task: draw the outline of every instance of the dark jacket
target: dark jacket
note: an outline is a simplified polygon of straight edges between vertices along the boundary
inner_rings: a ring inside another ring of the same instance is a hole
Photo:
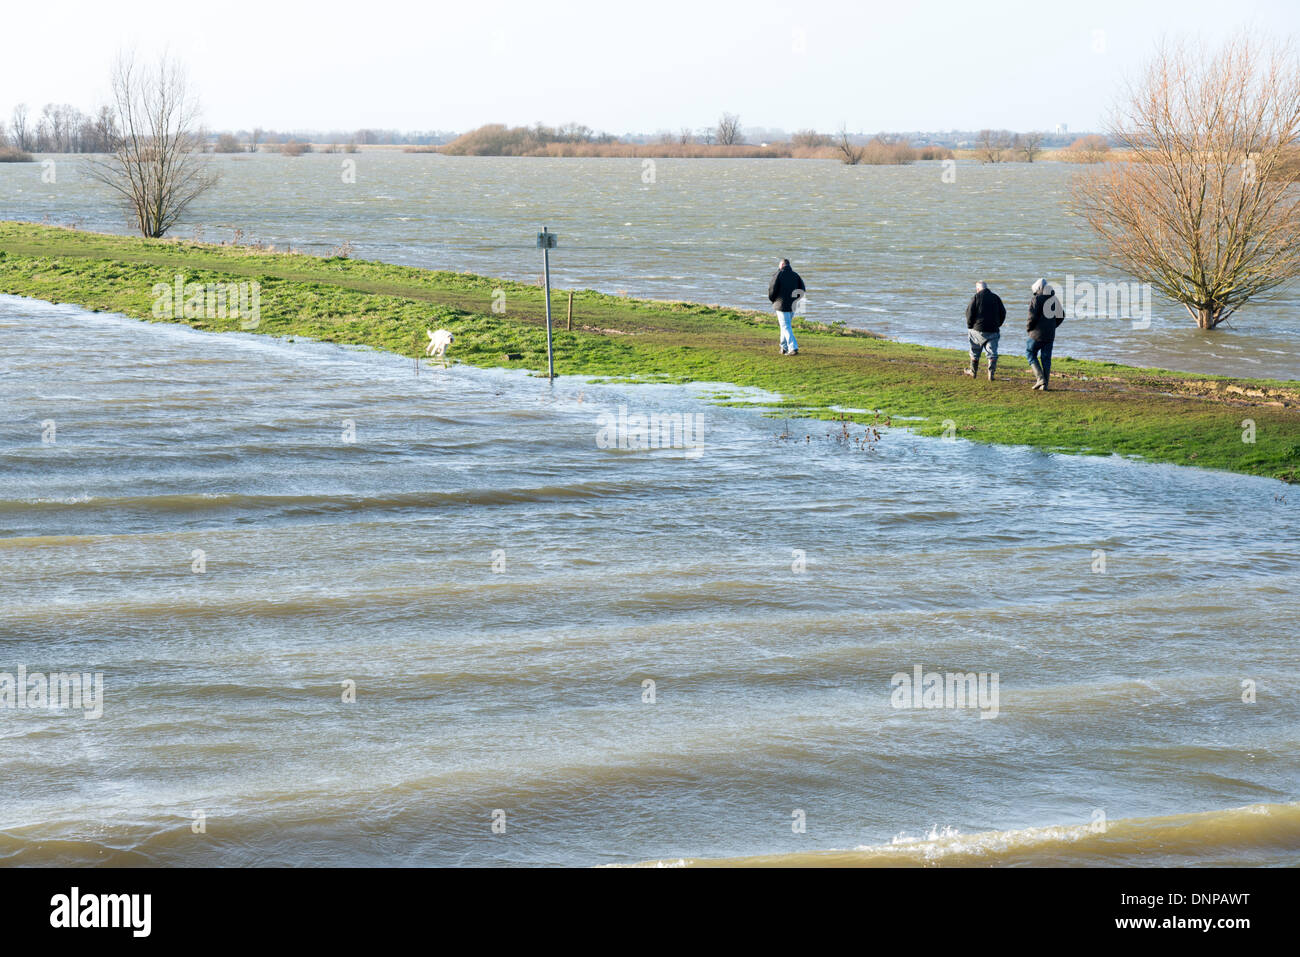
[[[1038,293],[1034,294],[1029,305],[1029,314],[1026,329],[1030,338],[1038,341],[1049,342],[1054,340],[1056,329],[1065,319],[1062,305],[1054,292],[1050,294]]]
[[[770,282],[768,291],[769,301],[773,303],[777,311],[786,312],[793,312],[796,300],[801,297],[796,295],[796,291],[803,292],[805,288],[802,278],[788,265],[777,270]]]
[[[998,332],[1006,317],[1006,310],[1001,298],[986,288],[975,293],[967,307],[966,314],[967,327],[987,334]]]

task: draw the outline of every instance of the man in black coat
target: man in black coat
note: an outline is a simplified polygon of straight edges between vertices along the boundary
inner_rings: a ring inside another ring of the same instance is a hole
[[[791,268],[788,258],[780,260],[778,269],[770,281],[768,295],[778,314],[780,329],[780,345],[782,354],[798,355],[798,346],[792,328],[792,322],[795,305],[804,295],[805,287],[802,278]]]
[[[988,380],[994,381],[998,355],[1000,329],[1006,317],[1005,307],[1001,299],[981,281],[976,283],[976,291],[966,310],[966,316],[970,353],[970,366],[964,373],[972,377],[977,376],[980,355],[984,350],[988,350]]]

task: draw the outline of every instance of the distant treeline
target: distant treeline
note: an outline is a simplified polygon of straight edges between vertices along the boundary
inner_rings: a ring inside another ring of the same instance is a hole
[[[535,156],[682,156],[844,158],[848,146],[861,148],[862,163],[893,163],[952,157],[952,148],[975,148],[990,156],[989,131],[932,133],[871,134],[840,132],[832,135],[805,129],[788,135],[784,130],[741,126],[739,115],[723,113],[716,125],[694,130],[685,127],[675,132],[609,134],[581,124],[517,126],[489,124],[460,135],[441,130],[413,131],[371,128],[351,130],[281,130],[258,128],[199,132],[206,150],[223,153],[270,151],[294,156],[323,146],[327,152],[354,151],[360,147],[391,146],[414,152],[443,152],[455,155]],[[104,153],[112,150],[118,133],[112,111],[107,105],[90,115],[69,104],[47,104],[38,112],[21,103],[13,109],[9,122],[0,119],[0,159],[31,153]],[[1010,157],[1027,138],[1037,150],[1074,146],[1077,151],[1082,144],[1058,133],[1013,134],[998,130],[1000,153]]]
[[[33,153],[104,153],[113,150],[118,134],[115,117],[110,107],[104,105],[94,114],[87,114],[70,104],[47,104],[37,113],[26,104],[20,104],[13,109],[8,121],[0,118],[0,159]],[[256,152],[263,146],[296,155],[292,146],[287,150],[281,149],[290,144],[334,144],[340,150],[346,146],[426,146],[442,144],[454,139],[455,133],[440,131],[407,132],[366,128],[349,131],[299,131],[287,132],[255,128],[215,133],[203,131],[201,138],[207,149],[219,152]]]
[[[455,137],[454,133],[442,131],[428,131],[406,132],[365,128],[351,131],[298,131],[286,132],[255,127],[251,130],[241,129],[208,136],[209,145],[215,152],[256,152],[265,147],[274,152],[287,152],[295,155],[294,144],[332,144],[335,151],[341,151],[346,147],[375,146],[432,146],[446,143]]]
[[[575,124],[552,128],[539,123],[532,127],[508,127],[502,124],[488,124],[457,137],[439,151],[455,155],[484,155],[507,156],[546,155],[549,146],[602,146],[616,144],[617,140],[608,134],[597,134],[588,127]]]
[[[699,158],[842,158],[842,149],[831,136],[804,130],[788,140],[776,142],[747,143],[737,129],[727,130],[725,118],[719,129],[721,136],[703,136],[684,130],[677,134],[663,134],[655,142],[625,142],[608,134],[597,134],[586,127],[574,125],[552,129],[543,125],[513,127],[497,124],[485,125],[458,137],[436,151],[452,155],[473,156],[636,157]],[[952,151],[943,147],[912,147],[908,141],[881,136],[861,138],[863,144],[855,153],[858,162],[873,164],[906,164],[918,160],[952,158]]]
[[[398,147],[410,152],[436,152],[467,156],[803,158],[839,159],[850,164],[893,165],[963,156],[993,163],[1008,160],[1032,161],[1038,156],[1077,162],[1096,162],[1115,158],[1105,137],[1093,133],[1073,139],[1061,134],[996,131],[897,134],[821,133],[807,128],[788,135],[781,130],[741,127],[738,115],[723,113],[716,126],[647,135],[630,133],[617,136],[580,124],[516,126],[489,124],[459,135],[444,131],[414,131],[368,128],[345,131],[285,131],[259,128],[199,133],[204,150],[220,153],[275,152],[294,157],[309,152],[356,152],[362,147]],[[115,118],[108,105],[89,115],[68,104],[46,104],[38,113],[19,103],[7,123],[0,119],[0,161],[29,161],[32,153],[103,153],[113,150],[118,134]]]
[[[87,115],[69,104],[48,104],[36,115],[23,103],[13,109],[8,125],[0,119],[0,147],[19,153],[100,153],[110,151],[117,135],[116,122],[110,107],[104,106],[94,115]]]

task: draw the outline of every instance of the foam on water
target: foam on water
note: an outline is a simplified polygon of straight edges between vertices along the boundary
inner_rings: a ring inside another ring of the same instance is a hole
[[[808,867],[990,866],[1240,866],[1243,854],[1250,854],[1250,863],[1292,867],[1300,853],[1300,803],[1253,805],[1197,814],[1113,821],[1102,818],[1085,825],[1046,826],[966,835],[951,827],[933,828],[924,838],[897,838],[888,845],[862,846],[848,850],[716,860],[653,861],[641,866],[658,867],[721,866]]]

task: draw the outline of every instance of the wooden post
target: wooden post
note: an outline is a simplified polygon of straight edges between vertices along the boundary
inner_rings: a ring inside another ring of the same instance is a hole
[[[568,297],[567,324],[566,331],[572,331],[573,307],[573,292],[569,290]]]

